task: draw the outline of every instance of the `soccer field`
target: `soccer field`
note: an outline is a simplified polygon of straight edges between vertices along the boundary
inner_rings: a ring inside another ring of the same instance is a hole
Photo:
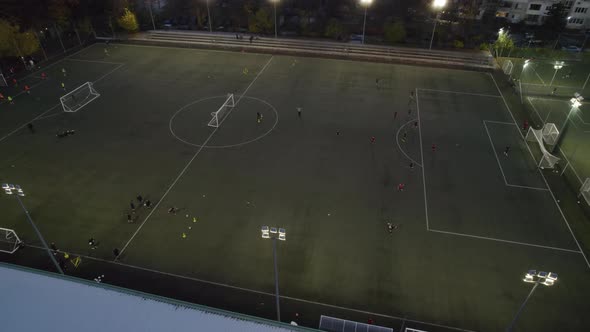
[[[554,287],[539,286],[517,322],[517,331],[581,331],[589,326],[590,267],[547,181],[548,171],[539,172],[533,146],[526,143],[492,74],[436,68],[297,57],[117,44],[111,45],[108,57],[98,43],[44,69],[49,78],[41,80],[36,72],[24,80],[32,86],[31,95],[20,93],[13,104],[0,103],[0,183],[18,183],[25,191],[24,204],[47,242],[54,242],[60,250],[83,259],[77,268],[66,260],[67,274],[91,279],[104,273],[104,282],[272,319],[276,318],[274,298],[273,242],[261,238],[261,225],[286,228],[286,241],[276,241],[282,321],[317,328],[321,314],[392,327],[395,332],[410,327],[430,331],[498,331],[506,328],[533,285],[521,281],[528,269],[556,272],[560,278]],[[11,255],[0,255],[2,261],[50,269],[52,264],[15,198],[4,195],[0,198],[1,227],[12,228],[30,245]],[[64,113],[59,102],[62,81],[68,90],[90,81],[101,96],[75,113]],[[224,102],[230,92],[236,102],[218,128],[208,127],[211,116]],[[6,95],[18,95],[23,83],[1,91]],[[137,194],[152,202],[152,209],[138,206]],[[76,130],[73,136],[56,138],[57,131]],[[98,241],[96,250],[87,245],[90,237]],[[31,120],[36,132],[32,133],[25,127]],[[112,252],[116,247],[122,253],[116,260]],[[397,226],[388,233],[387,222]]]

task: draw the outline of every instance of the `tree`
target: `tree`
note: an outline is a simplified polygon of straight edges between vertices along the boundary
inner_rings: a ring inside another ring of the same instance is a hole
[[[501,56],[503,52],[513,48],[515,47],[514,42],[512,38],[508,32],[501,32],[498,34],[498,38],[494,44],[493,47],[495,51],[497,56]]]
[[[546,20],[544,25],[557,33],[561,32],[565,28],[567,11],[563,3],[555,3],[548,11],[548,16]]]
[[[72,15],[72,11],[78,4],[78,0],[51,0],[47,8],[49,17],[60,27],[65,28],[69,26],[69,22]]]
[[[332,18],[334,19],[330,19],[326,27],[324,35],[331,38],[337,39],[341,39],[345,33],[345,29],[343,25],[336,19]]]
[[[136,15],[127,8],[125,8],[124,11],[123,15],[121,16],[117,19],[117,24],[124,29],[129,32],[134,32],[138,30],[138,25]]]
[[[400,22],[392,22],[390,23],[386,23],[384,27],[384,33],[385,39],[388,43],[393,44],[398,43],[404,40],[406,33],[405,29],[402,23]]]
[[[249,19],[249,31],[255,33],[268,33],[272,29],[274,24],[270,14],[266,9],[262,8],[256,11],[255,15],[251,15]]]
[[[39,42],[36,36],[32,30],[21,32],[19,25],[14,25],[5,20],[0,20],[0,56],[27,56],[36,52],[39,48]]]

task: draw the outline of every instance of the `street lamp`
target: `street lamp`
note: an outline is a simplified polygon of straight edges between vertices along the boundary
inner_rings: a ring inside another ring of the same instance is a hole
[[[530,59],[526,59],[524,62],[522,71],[521,72],[519,76],[518,81],[520,93],[521,104],[523,104],[523,95],[522,80],[523,72],[524,74],[526,68],[531,64]]]
[[[506,330],[506,332],[511,332],[521,312],[539,284],[542,284],[546,286],[553,286],[556,281],[557,281],[558,277],[557,273],[540,271],[538,272],[535,270],[529,270],[526,274],[523,281],[529,283],[534,283],[533,287],[518,310],[510,325]]]
[[[550,87],[551,87],[555,77],[559,69],[563,68],[564,64],[564,62],[562,61],[556,61],[554,65],[555,72],[550,83]]]
[[[150,14],[153,27],[154,30],[156,30],[156,28],[153,15],[152,8],[152,1],[154,0],[149,0],[149,10]]]
[[[276,242],[277,238],[281,241],[286,241],[286,231],[284,228],[280,228],[265,226],[261,226],[261,234],[263,239],[272,239],[273,245],[274,274],[275,278],[275,291],[276,303],[277,317],[277,321],[281,321],[280,317],[279,290],[278,270],[277,265]]]
[[[368,8],[372,2],[374,0],[360,0],[361,5],[365,6],[364,15],[363,27],[362,44],[366,43],[365,42],[365,32],[366,24],[367,12]]]
[[[277,6],[277,2],[280,0],[271,0],[272,3],[273,1],[274,9],[274,22],[275,34],[275,38],[277,38]]]
[[[433,29],[431,38],[429,50],[433,49],[432,48],[433,41],[434,35],[436,28],[436,26],[440,16],[441,11],[438,11],[436,15]],[[446,4],[446,0],[434,0],[433,3],[433,8],[436,10],[441,10]]]
[[[212,22],[210,13],[209,4],[209,0],[206,0],[206,4],[208,16],[208,20],[210,33],[212,32]]]
[[[580,106],[581,106],[584,99],[579,93],[575,93],[573,98],[570,99],[570,106],[571,106],[570,110],[560,131],[559,130],[559,135],[555,144],[552,150],[552,152],[553,152],[560,147],[562,140],[569,123],[569,120],[571,116],[574,112],[578,111]]]
[[[64,274],[63,270],[62,270],[39,230],[33,221],[29,213],[21,199],[25,194],[21,187],[19,185],[9,184],[2,184],[2,188],[6,195],[14,195],[17,199],[19,203],[26,215],[28,220],[37,234],[47,252],[48,255],[54,264],[56,268],[60,274]]]

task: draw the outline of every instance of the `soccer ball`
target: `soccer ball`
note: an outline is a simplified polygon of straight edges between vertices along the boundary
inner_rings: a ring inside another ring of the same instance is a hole
[[[193,228],[190,226],[187,228],[190,230]]]
[[[184,216],[187,218],[190,216],[187,214]]]

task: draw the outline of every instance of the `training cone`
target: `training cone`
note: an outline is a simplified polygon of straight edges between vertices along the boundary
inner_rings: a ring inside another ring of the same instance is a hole
[[[196,223],[197,222],[197,218],[195,217],[193,217],[193,223]]]
[[[182,238],[186,238],[187,237],[186,233],[183,232],[182,234]]]

